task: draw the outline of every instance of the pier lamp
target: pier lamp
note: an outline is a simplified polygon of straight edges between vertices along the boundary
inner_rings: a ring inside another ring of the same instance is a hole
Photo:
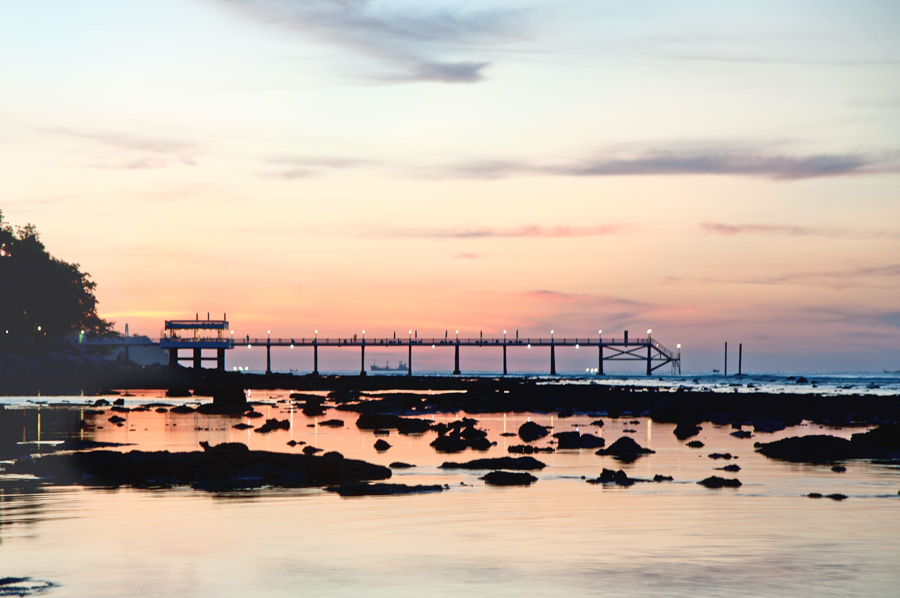
[[[506,344],[507,330],[505,330],[503,331],[504,337],[504,344]]]
[[[362,330],[362,339],[364,343],[365,337],[365,330]]]
[[[652,328],[647,330],[648,340],[652,339],[651,338]]]
[[[317,342],[318,330],[316,330],[318,329],[314,330],[315,337],[315,341]]]
[[[458,340],[459,330],[456,330],[456,339],[458,343]]]

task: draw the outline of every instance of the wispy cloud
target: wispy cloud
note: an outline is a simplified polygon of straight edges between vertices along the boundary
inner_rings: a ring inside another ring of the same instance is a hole
[[[833,236],[834,232],[830,234],[822,229],[807,227],[788,225],[756,224],[730,224],[711,222],[705,222],[700,225],[705,231],[714,234],[726,236],[731,236],[749,234],[800,236],[820,235]]]
[[[759,235],[801,237],[809,236],[871,239],[876,238],[900,238],[900,234],[895,232],[871,230],[857,231],[833,227],[827,228],[792,225],[758,223],[732,224],[717,222],[704,222],[699,225],[707,233],[724,236]]]
[[[896,152],[789,155],[763,151],[755,152],[726,148],[712,149],[704,151],[680,150],[649,150],[628,156],[606,153],[587,158],[558,163],[498,161],[474,161],[445,169],[448,175],[490,178],[501,178],[520,174],[573,176],[580,177],[675,175],[732,175],[782,180],[793,180],[890,172],[900,172]]]
[[[787,272],[763,276],[748,275],[742,278],[708,278],[666,277],[666,283],[685,284],[691,283],[707,285],[712,284],[771,285],[794,284],[830,288],[836,290],[852,288],[892,289],[900,287],[900,264],[850,267],[841,269],[798,272]]]
[[[268,161],[276,170],[267,175],[290,180],[321,175],[330,170],[354,168],[369,165],[374,162],[366,160],[351,158],[327,157],[298,157],[294,158],[275,158]]]
[[[516,14],[509,11],[489,10],[466,12],[450,8],[389,7],[385,2],[371,2],[367,0],[216,0],[222,4],[235,8],[256,19],[293,30],[306,37],[344,48],[370,59],[376,59],[383,64],[378,73],[366,75],[368,79],[384,82],[431,81],[454,83],[480,81],[489,62],[481,58],[469,58],[475,49],[483,50],[488,46],[510,38],[510,28]]]
[[[531,225],[513,228],[501,228],[479,227],[468,228],[398,229],[380,232],[379,236],[401,237],[463,239],[494,238],[547,238],[590,237],[603,236],[621,233],[628,228],[623,225],[613,224],[584,227],[562,226],[549,226]]]
[[[135,170],[162,168],[178,165],[194,166],[199,149],[195,144],[175,139],[111,132],[83,131],[65,128],[48,128],[48,132],[78,140],[86,141],[120,150],[115,159],[103,159],[95,165],[102,167]]]

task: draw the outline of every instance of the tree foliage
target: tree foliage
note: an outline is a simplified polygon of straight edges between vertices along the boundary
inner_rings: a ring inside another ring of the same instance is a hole
[[[0,210],[0,328],[15,336],[28,336],[40,333],[59,337],[71,331],[84,330],[93,334],[106,335],[110,333],[113,323],[100,318],[97,313],[97,300],[94,294],[96,283],[90,280],[90,276],[80,270],[80,266],[57,259],[47,252],[34,225],[29,224],[24,227],[13,227],[4,220]]]

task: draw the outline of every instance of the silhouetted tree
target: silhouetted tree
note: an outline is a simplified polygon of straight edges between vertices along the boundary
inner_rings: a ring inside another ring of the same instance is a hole
[[[110,335],[113,323],[100,318],[96,313],[97,301],[94,295],[96,284],[78,266],[55,258],[47,252],[33,224],[14,228],[4,220],[0,210],[0,335],[8,330],[10,335],[25,336],[40,334],[59,336],[74,330],[84,330],[92,334]]]

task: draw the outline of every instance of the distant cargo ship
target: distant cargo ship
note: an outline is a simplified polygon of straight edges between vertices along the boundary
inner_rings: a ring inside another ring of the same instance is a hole
[[[370,371],[404,371],[408,369],[408,368],[404,361],[400,360],[397,366],[395,367],[390,366],[389,362],[386,362],[384,366],[379,366],[373,361],[370,367]]]

